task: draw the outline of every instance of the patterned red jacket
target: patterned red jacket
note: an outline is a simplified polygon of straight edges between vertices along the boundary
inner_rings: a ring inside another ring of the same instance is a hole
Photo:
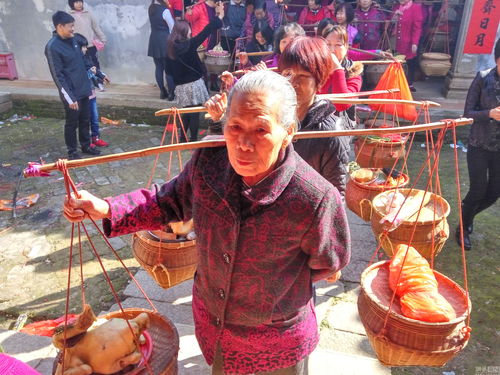
[[[346,266],[350,257],[350,237],[344,208],[338,191],[299,157],[290,145],[280,156],[277,166],[264,180],[252,187],[244,187],[241,178],[230,166],[226,148],[214,148],[197,151],[179,176],[160,187],[155,186],[151,191],[141,190],[108,199],[111,209],[112,218],[103,222],[106,234],[114,236],[147,229],[158,229],[170,221],[194,218],[199,260],[193,288],[193,300],[192,304],[197,339],[208,363],[212,365],[216,348],[220,345],[225,371],[229,373],[247,374],[292,366],[312,352],[318,341],[318,331],[312,296],[312,283],[329,276]]]

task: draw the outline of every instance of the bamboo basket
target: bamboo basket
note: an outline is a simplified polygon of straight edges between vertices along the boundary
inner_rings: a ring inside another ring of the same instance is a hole
[[[427,193],[431,195],[429,204],[435,208],[436,212],[435,218],[426,220],[418,218],[414,235],[410,245],[417,249],[422,256],[429,260],[431,259],[441,251],[449,235],[449,226],[446,219],[450,212],[450,207],[447,201],[442,197],[432,193]],[[394,251],[399,244],[407,244],[414,230],[416,214],[408,220],[404,220],[399,227],[392,231],[385,234],[384,229],[380,221],[385,215],[381,209],[381,205],[380,201],[387,192],[383,192],[372,199],[372,213],[371,220],[372,230],[387,255],[392,258]],[[398,191],[406,197],[409,194],[415,195],[420,190],[414,189],[410,192],[411,189],[401,189]]]
[[[349,178],[346,187],[345,197],[347,206],[350,210],[365,221],[370,221],[372,214],[372,204],[371,202],[374,197],[383,192],[407,186],[409,182],[409,175],[403,174],[405,181],[396,186],[384,185],[370,185],[358,182],[354,178]],[[370,168],[372,170],[376,172],[377,168]]]
[[[107,314],[101,317],[106,319],[119,318],[132,319],[144,312],[148,314],[150,319],[150,326],[147,331],[151,337],[153,345],[152,353],[148,363],[154,375],[177,375],[178,371],[178,364],[177,359],[179,348],[179,336],[176,328],[172,322],[167,318],[154,311],[140,308],[129,308],[122,311],[116,311]],[[136,375],[149,375],[150,371],[146,368]]]
[[[445,53],[433,52],[426,52],[428,53],[423,53],[421,56],[422,59],[436,61],[450,61],[451,57],[451,55]]]
[[[134,256],[140,264],[154,279],[161,287],[167,289],[184,281],[193,278],[197,265],[197,256],[196,241],[163,241],[153,232],[142,231],[134,234],[132,241],[132,248]]]
[[[420,67],[423,72],[426,76],[445,76],[448,72],[452,65],[450,61],[451,57],[449,54],[432,52],[422,54],[420,61]]]
[[[404,156],[405,152],[405,148],[406,138],[401,141],[397,142],[376,141],[366,140],[362,137],[359,137],[355,143],[355,149],[356,161],[362,168],[377,168],[392,167],[398,159]]]
[[[211,50],[205,53],[205,57],[204,62],[206,66],[208,73],[216,74],[219,75],[223,73],[224,71],[228,70],[231,63],[231,57],[229,53],[225,56],[214,56],[210,55]]]
[[[388,67],[388,65],[384,64],[372,64],[364,66],[364,74],[363,74],[368,84],[372,86],[376,86]]]
[[[464,290],[457,284],[447,277],[434,270],[434,274],[438,282],[439,293],[445,297],[455,310],[456,318],[448,322],[433,323],[411,319],[402,315],[397,295],[389,312],[389,307],[393,293],[389,286],[389,261],[382,261],[372,265],[363,272],[361,278],[361,290],[358,300],[358,310],[361,322],[365,328],[369,340],[379,360],[386,366],[443,366],[467,345],[470,334],[466,324],[466,319],[470,311],[471,304]],[[384,322],[387,316],[387,323],[384,330]]]

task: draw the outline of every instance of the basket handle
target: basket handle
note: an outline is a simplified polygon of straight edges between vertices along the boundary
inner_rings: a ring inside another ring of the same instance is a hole
[[[378,236],[378,240],[381,245],[384,249],[388,256],[389,251],[390,249],[390,256],[392,257],[394,254],[394,248],[391,241],[390,240],[385,232],[383,232]]]
[[[157,284],[162,285],[161,278],[162,275],[166,275],[167,279],[168,285],[171,286],[170,274],[168,270],[165,266],[165,265],[160,263],[153,266],[151,273],[157,283]]]
[[[363,220],[367,221],[371,220],[372,214],[372,205],[371,200],[364,198],[359,203],[360,215]]]

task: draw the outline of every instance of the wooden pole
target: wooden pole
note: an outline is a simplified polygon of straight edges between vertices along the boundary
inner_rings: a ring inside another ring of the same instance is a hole
[[[247,56],[262,56],[274,54],[274,52],[272,51],[261,51],[259,52],[245,52]]]
[[[220,147],[225,146],[225,141],[221,135],[220,139],[213,139],[202,141],[168,145],[155,147],[128,152],[85,159],[71,160],[66,163],[68,169],[83,167],[134,158],[150,156],[168,152],[214,147]],[[450,123],[446,121],[439,121],[439,122],[392,128],[364,129],[329,131],[301,132],[295,133],[294,140],[302,139],[321,138],[325,138],[341,136],[381,136],[389,134],[412,133],[443,128],[448,126]],[[469,118],[461,118],[454,120],[457,127],[472,124],[473,119]],[[57,170],[56,163],[51,163],[40,166],[40,171],[47,172]],[[32,177],[24,170],[24,177]]]
[[[398,99],[360,99],[335,96],[339,94],[324,94],[316,96],[319,97],[317,98],[330,100],[333,104],[351,104],[349,105],[366,104],[380,105],[387,104],[401,104],[418,106],[418,107],[426,105],[430,107],[438,107],[442,106],[438,103],[430,101],[414,101]],[[169,108],[160,110],[155,112],[156,117],[164,116],[173,114],[177,110],[179,114],[205,112],[208,110],[203,106],[195,106],[197,107],[177,108]]]

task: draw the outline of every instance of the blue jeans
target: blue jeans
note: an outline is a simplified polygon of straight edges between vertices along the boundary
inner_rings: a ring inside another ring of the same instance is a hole
[[[95,97],[89,100],[90,115],[90,119],[91,135],[93,137],[99,137],[100,133],[99,132],[99,116],[97,104],[96,97]]]

